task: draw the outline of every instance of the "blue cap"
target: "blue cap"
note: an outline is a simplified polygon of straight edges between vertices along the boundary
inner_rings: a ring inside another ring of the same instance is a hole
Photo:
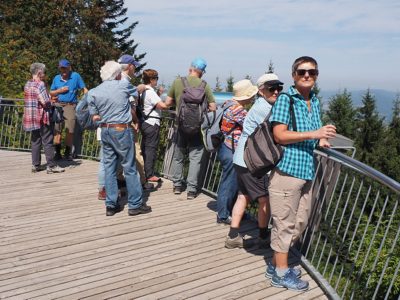
[[[200,71],[205,72],[206,66],[207,68],[207,64],[205,60],[201,58],[197,58],[192,61],[191,66],[195,68],[195,69],[202,70]]]
[[[118,60],[118,63],[123,64],[130,64],[136,66],[134,67],[138,67],[140,66],[139,62],[136,61],[133,56],[127,54],[123,54]]]
[[[70,62],[66,59],[61,59],[59,62],[59,63],[58,67],[68,67],[70,66]]]

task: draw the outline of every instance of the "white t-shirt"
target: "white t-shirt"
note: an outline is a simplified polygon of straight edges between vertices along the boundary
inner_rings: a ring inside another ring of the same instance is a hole
[[[154,109],[151,113],[150,112],[154,106],[162,100],[150,85],[146,85],[146,91],[145,98],[143,102],[144,109],[144,115],[148,116],[149,112],[150,114],[148,119],[145,122],[153,126],[154,126],[155,124],[160,125],[161,111],[160,109]],[[151,118],[154,117],[156,118]]]

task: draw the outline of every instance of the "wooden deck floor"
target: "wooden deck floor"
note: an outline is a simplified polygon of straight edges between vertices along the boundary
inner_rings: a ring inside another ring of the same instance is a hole
[[[303,278],[310,281],[311,290],[305,293],[297,293],[269,286],[271,281],[265,279],[264,274],[266,263],[271,257],[271,250],[245,250],[241,249],[229,250],[224,248],[224,240],[229,228],[215,223],[215,201],[204,195],[188,202],[184,196],[173,196],[171,183],[165,180],[160,188],[150,194],[148,203],[154,209],[151,214],[129,217],[126,210],[112,217],[105,217],[104,202],[97,200],[97,161],[76,161],[62,174],[30,173],[30,153],[7,151],[0,150],[0,299],[80,299],[84,298],[97,299],[113,298],[124,299],[328,299],[306,273]],[[254,222],[243,222],[242,231],[255,238]]]

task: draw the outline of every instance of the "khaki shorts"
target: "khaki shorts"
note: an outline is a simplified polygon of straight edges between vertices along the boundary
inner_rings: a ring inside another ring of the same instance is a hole
[[[55,105],[63,107],[64,117],[64,126],[68,131],[70,133],[74,133],[76,118],[75,107],[76,109],[76,104],[60,103],[55,104]],[[59,133],[61,132],[63,128],[62,123],[58,123],[57,125],[56,123],[54,128],[55,132]]]
[[[268,186],[271,212],[271,216],[273,220],[273,227],[271,231],[271,247],[274,251],[282,253],[287,253],[292,244],[299,239],[307,226],[309,217],[312,209],[312,181],[300,179],[286,174],[276,169],[270,174],[269,188]]]

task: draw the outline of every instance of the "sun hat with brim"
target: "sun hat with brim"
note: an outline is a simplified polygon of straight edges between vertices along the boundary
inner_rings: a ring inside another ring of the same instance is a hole
[[[100,76],[102,80],[102,81],[113,80],[121,73],[121,68],[120,64],[114,61],[107,61],[101,68],[100,72]]]
[[[258,90],[258,88],[252,84],[250,80],[245,79],[237,82],[233,85],[233,95],[232,99],[237,101],[241,101],[249,99],[253,97],[257,94]]]
[[[267,73],[269,74],[264,74],[258,79],[256,85],[257,83],[258,88],[262,88],[265,85],[269,87],[272,86],[281,85],[285,84],[284,83],[280,81],[277,75],[273,73]]]

